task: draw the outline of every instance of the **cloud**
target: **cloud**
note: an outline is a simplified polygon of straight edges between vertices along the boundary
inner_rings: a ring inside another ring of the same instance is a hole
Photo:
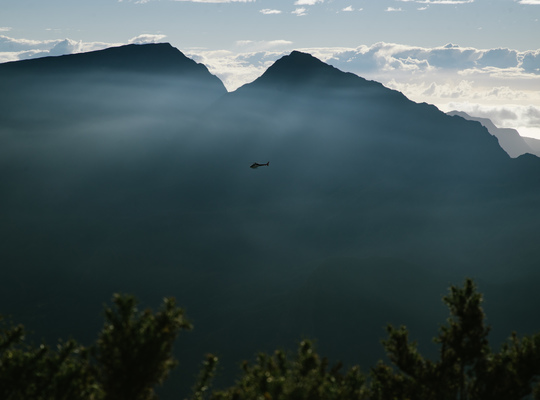
[[[4,35],[0,35],[0,62],[14,61],[38,57],[53,56],[98,50],[117,45],[119,43],[87,42],[76,41],[69,39],[41,40],[18,39],[12,38]]]
[[[520,4],[529,5],[540,5],[540,0],[520,0],[518,3]]]
[[[163,41],[163,39],[167,37],[166,35],[160,34],[142,34],[137,36],[130,39],[129,39],[128,43],[131,44],[136,44],[155,43],[159,43]]]
[[[273,9],[263,9],[259,11],[261,12],[260,13],[267,15],[277,14],[281,14],[282,12],[281,10]]]
[[[240,51],[248,53],[254,52],[269,51],[275,51],[287,49],[292,46],[293,42],[286,40],[278,39],[280,40],[252,41],[254,40],[240,40],[234,43],[239,49]]]
[[[399,12],[404,11],[401,8],[387,7],[386,12]]]
[[[412,2],[424,4],[441,4],[450,5],[463,4],[472,3],[476,0],[399,0],[397,1],[406,2]]]
[[[12,28],[10,27],[0,27],[0,32],[7,32],[12,30]]]
[[[183,2],[205,3],[228,3],[239,2],[241,3],[254,2],[257,0],[170,0],[168,1]],[[118,0],[118,2],[122,2],[140,4],[144,4],[153,1],[159,1],[157,0]]]
[[[521,58],[521,62],[520,66],[524,71],[536,74],[540,74],[540,50],[536,50],[534,51],[530,51],[524,52]]]
[[[416,1],[417,3],[428,4],[445,4],[449,5],[462,4],[472,3],[476,0],[423,0],[421,1]]]
[[[287,51],[260,51],[240,53],[236,53],[220,50],[222,51],[198,51],[194,53],[186,52],[186,55],[198,62],[206,65],[210,72],[220,78],[229,91],[234,91],[239,87],[256,79],[261,75],[278,59],[289,52]],[[256,42],[248,41],[242,42],[249,42],[241,45],[251,45]]]
[[[438,82],[433,81],[429,82],[415,81],[406,82],[393,79],[386,83],[388,87],[401,91],[410,98],[416,101],[425,101],[437,99],[439,104],[444,104],[450,101],[457,99],[472,101],[481,101],[495,103],[510,103],[534,101],[534,97],[521,90],[517,90],[507,86],[485,87],[474,83],[476,82],[469,80],[459,80],[458,82],[448,79]]]
[[[243,3],[254,2],[257,0],[173,0],[171,1],[181,2],[185,2],[204,3],[229,3],[238,2]]]
[[[49,55],[53,56],[57,56],[66,54],[79,53],[83,51],[83,46],[81,41],[77,42],[70,39],[66,39],[59,42],[52,47],[49,51]]]
[[[315,5],[315,4],[324,2],[324,0],[298,0],[293,4],[298,5]]]
[[[352,49],[336,51],[328,61],[339,68],[354,68],[356,73],[363,73],[376,69],[380,71],[390,71],[403,70],[411,72],[425,72],[431,70],[451,70],[455,73],[469,71],[477,74],[482,73],[491,75],[496,74],[501,75],[506,74],[510,77],[520,74],[531,74],[540,75],[540,50],[533,50],[522,52],[508,48],[479,49],[451,44],[447,44],[443,46],[427,48],[380,42],[370,46],[362,46]]]
[[[502,105],[494,106],[468,102],[452,102],[447,105],[443,111],[449,111],[456,110],[463,111],[472,116],[490,119],[497,127],[504,128],[513,128],[518,130],[518,132],[524,136],[534,136],[540,133],[540,107],[532,105]]]
[[[291,13],[296,15],[299,16],[305,16],[306,14],[307,9],[303,7],[299,7],[301,8],[297,8],[293,11]]]
[[[353,7],[349,5],[349,6],[342,9],[343,12],[350,12],[354,11]]]

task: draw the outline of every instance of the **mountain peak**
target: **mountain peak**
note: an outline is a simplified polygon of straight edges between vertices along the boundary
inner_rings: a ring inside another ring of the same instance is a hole
[[[20,73],[42,74],[46,72],[61,73],[73,73],[93,71],[113,71],[143,73],[161,73],[174,75],[190,73],[201,76],[209,73],[205,66],[194,61],[168,43],[159,43],[155,44],[131,44],[89,52],[47,57],[10,62],[0,65],[2,72],[14,71]]]
[[[348,88],[374,84],[374,82],[368,81],[354,74],[342,71],[324,62],[310,54],[295,50],[279,59],[271,66],[267,69],[263,75],[250,84],[244,86],[240,91],[248,90],[257,88],[261,89],[288,90],[295,88],[304,87],[314,90],[326,88],[339,89],[344,87]],[[378,82],[376,86],[381,86]]]
[[[325,82],[330,77],[336,78],[336,76],[346,74],[323,62],[310,54],[297,51],[293,51],[292,53],[279,59],[258,79],[259,83],[266,83],[275,84],[279,82],[289,85],[297,85],[303,83],[311,82],[314,80],[319,80],[324,77]]]

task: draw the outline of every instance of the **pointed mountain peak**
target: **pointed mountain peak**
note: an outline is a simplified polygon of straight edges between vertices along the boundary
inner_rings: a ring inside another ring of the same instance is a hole
[[[315,90],[333,88],[331,89],[349,88],[370,85],[382,86],[381,84],[366,80],[354,74],[342,71],[322,61],[310,54],[298,51],[293,51],[288,55],[284,56],[276,61],[273,65],[268,68],[264,74],[253,82],[239,89],[239,91],[261,89],[271,89],[281,91],[286,91],[303,87]]]
[[[310,54],[298,51],[294,51],[278,60],[259,78],[260,83],[275,83],[279,82],[296,85],[310,81],[324,76],[329,77],[335,77],[339,75],[345,75],[345,73],[323,62]]]

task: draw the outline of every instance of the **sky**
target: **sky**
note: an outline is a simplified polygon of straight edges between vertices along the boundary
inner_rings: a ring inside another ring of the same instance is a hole
[[[89,51],[130,43],[168,42],[190,57],[204,64],[232,90],[257,78],[277,59],[293,50],[305,51],[343,70],[378,81],[391,88],[401,91],[413,101],[433,103],[443,111],[460,110],[475,116],[490,118],[497,126],[517,129],[523,136],[540,137],[540,0],[93,0],[0,0],[0,62]]]

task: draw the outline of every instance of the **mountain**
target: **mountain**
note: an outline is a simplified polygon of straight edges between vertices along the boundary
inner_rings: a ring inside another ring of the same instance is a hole
[[[164,74],[172,76],[188,76],[192,79],[211,79],[205,66],[197,63],[166,42],[158,44],[132,44],[84,53],[40,58],[0,64],[0,68],[3,74],[10,73],[19,74],[23,73],[34,74],[71,74],[87,72],[109,72],[155,74]],[[218,78],[214,77],[217,86],[221,86]]]
[[[498,324],[497,342],[513,331],[540,330],[540,325],[529,313],[540,301],[534,289],[540,279],[536,266],[540,253],[536,238],[540,219],[540,161],[531,154],[511,158],[482,124],[445,114],[432,105],[414,103],[398,92],[327,65],[308,54],[295,52],[279,60],[258,79],[229,94],[214,77],[167,45],[144,45],[49,59],[0,65],[0,75],[26,77],[13,81],[2,78],[5,91],[0,140],[0,264],[4,267],[0,288],[1,310],[48,341],[71,335],[85,343],[92,342],[100,324],[99,311],[113,292],[135,293],[146,307],[160,303],[162,296],[175,295],[196,330],[179,338],[177,353],[181,363],[171,380],[171,393],[187,389],[204,354],[211,351],[223,357],[221,385],[231,382],[240,359],[281,346],[292,348],[301,337],[321,337],[321,352],[369,367],[372,360],[384,355],[378,345],[386,323],[409,323],[418,341],[428,343],[441,319],[438,298],[449,284],[460,284],[466,275],[476,278],[495,300],[485,303],[491,319]],[[137,59],[161,59],[135,67]],[[249,169],[252,162],[269,163],[267,167]],[[519,299],[520,287],[528,297]]]
[[[76,113],[82,118],[99,115],[122,113],[132,115],[147,113],[157,114],[163,111],[187,115],[198,112],[226,92],[224,85],[218,78],[210,74],[205,66],[190,59],[169,44],[154,44],[138,45],[134,44],[91,52],[11,62],[0,64],[0,91],[11,94],[10,98],[4,96],[0,102],[7,123],[21,123],[26,113],[35,124],[55,118],[55,123],[60,123],[66,114]]]
[[[533,150],[532,154],[534,154],[538,156],[540,156],[540,140],[538,139],[527,137],[523,137],[523,139],[529,147]]]
[[[540,152],[529,145],[526,138],[521,137],[519,133],[514,129],[496,127],[491,120],[484,118],[473,117],[464,112],[456,111],[447,112],[448,115],[455,116],[459,116],[465,119],[479,122],[490,131],[489,132],[498,139],[500,145],[510,156],[514,158],[527,153],[540,156]]]

